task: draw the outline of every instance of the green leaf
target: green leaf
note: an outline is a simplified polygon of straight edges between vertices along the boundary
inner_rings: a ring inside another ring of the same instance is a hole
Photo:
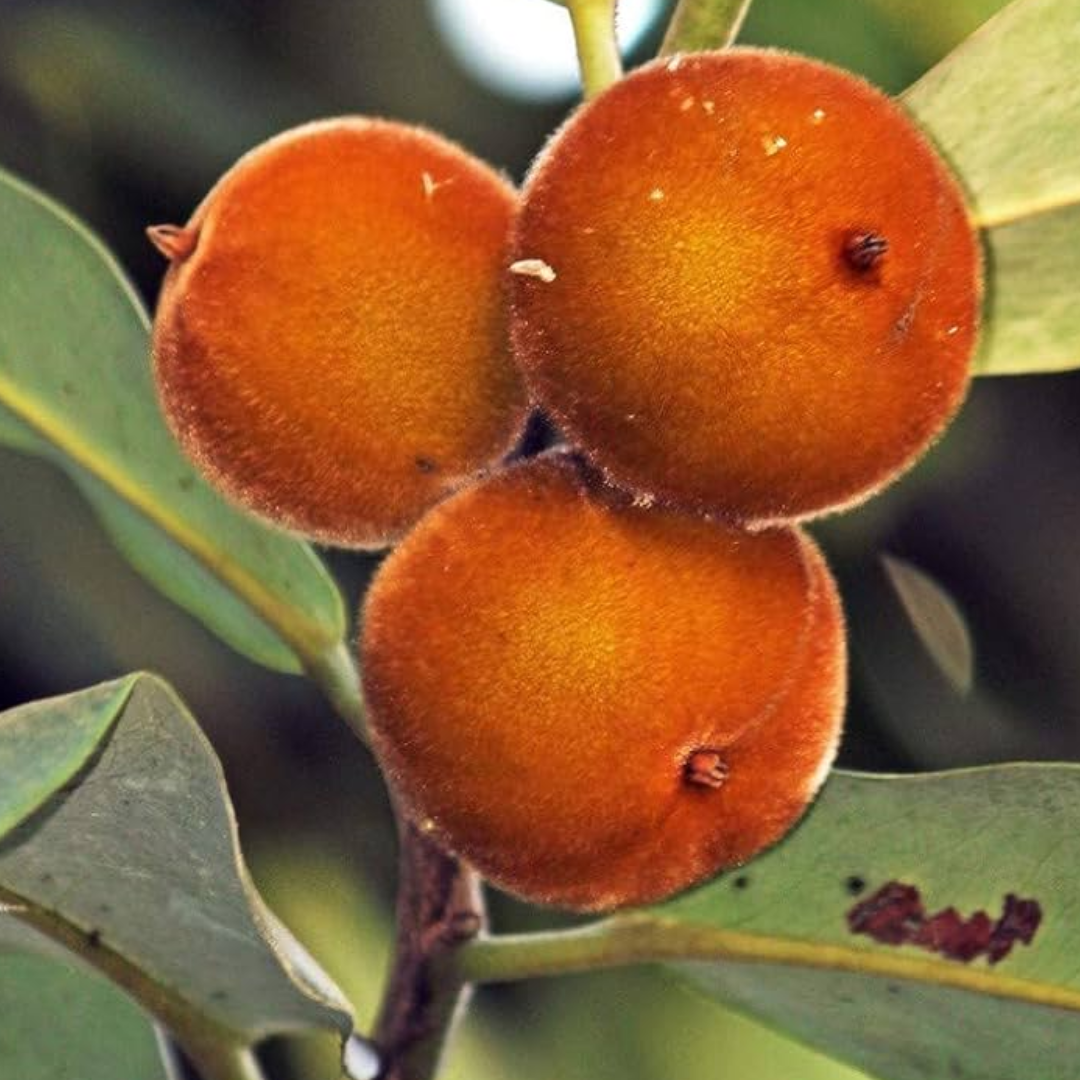
[[[477,982],[504,981],[641,962],[667,962],[712,997],[884,1080],[1073,1080],[1080,1051],[1080,894],[1075,886],[1080,858],[1080,765],[1007,765],[900,778],[834,773],[811,812],[785,840],[747,865],[665,904],[619,915],[575,930],[480,939],[459,951],[458,968],[464,978]],[[1002,917],[1008,894],[1041,907],[1030,944],[1017,943],[993,965],[983,953],[967,961],[947,957],[947,922],[935,917],[951,907],[965,923],[982,911],[992,927]],[[854,931],[848,920],[854,906],[877,898],[881,887],[897,883],[916,889],[924,912],[906,927],[931,926],[939,935],[936,951],[910,942],[891,946]]]
[[[901,778],[835,775],[804,824],[779,846],[739,871],[655,910],[660,936],[686,944],[681,955],[702,961],[680,967],[704,991],[805,1040],[808,1044],[889,1080],[938,1080],[969,1077],[981,1080],[1064,1080],[1075,1077],[1080,1048],[1080,973],[1074,960],[1080,944],[1080,902],[1076,885],[1080,854],[1080,767],[1069,765],[1019,765]],[[982,909],[995,919],[1008,892],[1040,903],[1044,918],[1030,946],[1018,945],[994,967],[982,958],[965,963],[909,945],[885,946],[850,931],[846,915],[855,904],[892,880],[918,887],[929,914],[953,905],[964,918]]]
[[[934,579],[912,564],[895,556],[883,555],[882,562],[886,573],[916,633],[940,671],[958,692],[966,695],[973,686],[974,651],[967,623],[952,597]]]
[[[960,175],[972,200],[975,217],[982,227],[996,226],[1080,202],[1080,81],[1075,78],[1076,57],[1080,48],[1080,0],[1014,0],[908,90],[903,102],[930,133]]]
[[[151,1022],[130,1000],[106,981],[78,967],[39,956],[4,952],[0,947],[0,1059],[5,1075],[24,1080],[114,1080],[131,1077],[140,1080],[166,1080]],[[0,926],[0,946],[3,942],[3,930]]]
[[[47,457],[65,469],[81,489],[122,551],[158,589],[196,616],[233,647],[266,666],[287,672],[314,667],[338,646],[345,632],[341,599],[328,574],[307,545],[257,523],[230,506],[201,481],[177,449],[159,413],[148,358],[147,317],[118,267],[101,245],[72,217],[29,187],[0,172],[0,250],[5,260],[0,282],[0,440]]]
[[[1080,204],[993,228],[984,234],[988,273],[988,290],[984,311],[984,323],[976,356],[976,373],[986,375],[1032,374],[1067,370],[1080,366],[1080,306],[1075,301],[1080,282]],[[1080,144],[1080,124],[1076,140]]]
[[[104,684],[81,694],[40,701],[0,713],[0,775],[4,781],[0,788],[0,838],[26,818],[83,767],[124,706],[134,684],[133,677]]]
[[[749,9],[751,0],[678,0],[668,26],[660,52],[662,56],[674,53],[724,48],[732,44],[736,38]]]
[[[1080,261],[1076,241],[1080,219],[1080,80],[1075,79],[1075,58],[1080,50],[1080,0],[1015,0],[907,91],[903,102],[926,129],[955,168],[971,199],[974,221],[985,230],[987,289],[983,328],[975,365],[977,374],[1012,374],[1057,371],[1080,366],[1080,317],[1074,299],[1080,277]]]
[[[205,737],[171,690],[155,677],[142,675],[68,698],[69,714],[82,704],[99,711],[102,698],[128,688],[113,723],[78,776],[0,841],[0,903],[13,918],[67,949],[118,984],[163,1022],[196,1058],[208,1043],[238,1046],[274,1033],[315,1029],[350,1032],[350,1010],[342,995],[262,902],[251,883],[239,849],[235,822],[220,767]]]

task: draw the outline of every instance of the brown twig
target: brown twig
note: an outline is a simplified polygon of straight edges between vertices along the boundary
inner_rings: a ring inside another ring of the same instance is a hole
[[[378,1080],[432,1080],[444,1045],[455,1018],[464,1004],[467,989],[450,961],[455,950],[485,929],[485,915],[479,877],[473,871],[445,852],[399,811],[400,865],[397,911],[397,939],[393,964],[374,1038],[384,1061]]]

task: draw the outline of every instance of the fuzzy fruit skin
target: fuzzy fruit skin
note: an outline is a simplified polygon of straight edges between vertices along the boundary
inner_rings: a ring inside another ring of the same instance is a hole
[[[363,609],[362,668],[374,748],[410,815],[493,882],[529,900],[581,910],[603,910],[658,900],[748,858],[787,832],[811,800],[835,753],[843,708],[845,678],[843,618],[831,579],[813,543],[794,527],[749,533],[696,516],[637,505],[583,472],[572,458],[555,454],[513,467],[439,505],[380,567]],[[727,773],[718,787],[687,782],[684,771],[695,750],[716,751]]]
[[[507,350],[502,273],[517,195],[503,178],[456,146],[423,129],[363,118],[344,118],[309,124],[277,136],[240,159],[217,183],[180,236],[195,248],[173,260],[163,286],[154,327],[153,348],[159,392],[166,417],[187,453],[225,493],[249,509],[285,527],[332,544],[377,548],[407,530],[427,508],[505,454],[522,428],[526,397]]]
[[[573,440],[613,482],[679,504],[755,523],[804,518],[851,505],[878,490],[917,460],[956,412],[967,388],[980,304],[980,253],[960,189],[930,145],[899,106],[860,79],[828,65],[780,52],[739,49],[662,59],[637,70],[577,111],[544,149],[526,182],[513,250],[513,260],[541,260],[555,275],[511,274],[513,348],[532,390]],[[865,234],[886,239],[887,252],[856,267],[844,247]]]

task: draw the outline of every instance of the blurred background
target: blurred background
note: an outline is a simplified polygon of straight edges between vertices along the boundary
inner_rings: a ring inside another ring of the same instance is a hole
[[[516,178],[577,97],[576,68],[566,12],[538,0],[0,0],[0,163],[73,208],[106,239],[152,305],[164,267],[142,235],[147,223],[184,221],[216,177],[243,151],[279,130],[314,117],[358,111],[438,128]],[[1079,529],[1080,375],[979,381],[952,431],[915,472],[864,509],[815,527],[841,582],[851,627],[852,695],[842,765],[878,771],[913,771],[1013,759],[1080,759],[1080,559],[1073,554]],[[141,581],[111,547],[70,485],[46,464],[0,449],[0,707],[78,688],[139,667],[164,674],[188,700],[224,760],[253,872],[265,895],[371,1019],[386,959],[394,873],[394,837],[383,788],[370,759],[301,680],[268,674],[232,653]],[[853,1080],[857,1075],[695,997],[659,972],[622,972],[482,990],[444,1075],[472,1080]],[[859,70],[888,91],[901,91],[1002,4],[997,0],[757,0],[741,40],[796,49]],[[625,0],[620,31],[631,64],[655,51],[667,5],[661,0]],[[939,649],[928,649],[904,609],[912,590],[911,565],[941,589],[927,616]],[[495,926],[506,931],[556,924],[560,917],[492,896]],[[353,607],[377,560],[326,553]],[[297,1051],[271,1052],[281,1077],[292,1075]],[[305,1048],[324,1062],[312,1075],[334,1076],[323,1047]],[[964,688],[964,652],[974,655],[974,685]]]

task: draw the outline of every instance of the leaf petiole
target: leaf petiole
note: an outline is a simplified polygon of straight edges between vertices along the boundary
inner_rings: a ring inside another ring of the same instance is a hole
[[[567,5],[573,26],[585,99],[592,98],[622,77],[622,65],[615,32],[615,18],[616,0],[568,0]]]

